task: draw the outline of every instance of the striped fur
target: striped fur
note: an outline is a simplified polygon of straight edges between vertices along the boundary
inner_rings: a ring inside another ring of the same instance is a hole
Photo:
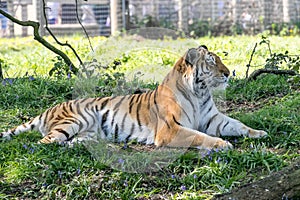
[[[126,142],[135,138],[139,142],[149,144],[153,143],[158,146],[170,146],[181,147],[196,146],[200,148],[232,148],[231,144],[218,137],[220,136],[239,135],[253,137],[263,137],[267,132],[252,129],[248,127],[236,120],[228,117],[218,111],[213,101],[211,94],[211,89],[219,87],[224,87],[228,82],[229,71],[216,54],[209,52],[206,46],[199,46],[201,47],[189,49],[186,54],[177,61],[173,68],[167,75],[162,83],[154,90],[143,93],[124,96],[80,99],[62,103],[52,108],[50,108],[40,115],[28,122],[6,132],[1,133],[0,137],[4,137],[8,138],[26,131],[33,130],[39,131],[43,136],[39,143],[65,142],[67,141],[71,143],[76,141],[91,140],[97,140],[98,137],[116,142]]]

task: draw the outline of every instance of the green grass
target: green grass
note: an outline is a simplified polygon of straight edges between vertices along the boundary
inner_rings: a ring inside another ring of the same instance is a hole
[[[149,149],[132,144],[124,150],[117,145],[108,147],[108,152],[93,154],[83,145],[77,145],[73,148],[55,144],[45,145],[35,144],[42,137],[36,132],[31,132],[16,137],[10,141],[0,141],[0,199],[115,199],[141,199],[165,197],[171,199],[203,199],[210,198],[214,194],[226,192],[242,184],[256,180],[282,168],[299,156],[300,140],[300,123],[299,108],[300,100],[299,89],[292,89],[285,76],[277,76],[269,75],[260,77],[255,81],[247,83],[237,78],[230,81],[230,87],[226,90],[227,108],[227,114],[240,120],[253,128],[263,129],[270,133],[268,137],[261,139],[237,138],[226,138],[234,145],[234,149],[225,152],[221,151],[203,151],[192,149],[178,153],[175,148],[169,152]],[[1,58],[10,66],[5,69],[6,77],[14,78],[13,68],[21,63],[23,67],[16,79],[6,79],[4,83],[0,85],[0,130],[4,130],[24,122],[42,112],[47,108],[63,101],[74,98],[77,83],[75,78],[50,78],[45,74],[53,66],[53,62],[49,61],[54,55],[31,43],[29,38],[13,40],[0,39],[7,46],[1,50]],[[116,38],[111,40],[95,38],[93,40],[105,43],[100,49],[108,54],[117,46],[127,46],[125,53],[115,57],[120,59],[123,64],[115,70],[127,73],[131,73],[143,66],[159,64],[168,70],[178,55],[193,44],[205,44],[210,48],[222,55],[223,50],[230,53],[224,61],[234,70],[239,66],[240,75],[243,75],[254,43],[259,37],[243,37],[202,38],[198,40],[153,41],[133,42]],[[123,76],[109,76],[100,78],[89,86],[94,95],[110,94],[116,90],[103,90],[107,84],[116,85],[117,80],[122,80]],[[284,50],[287,43],[291,52],[298,54],[295,40],[299,41],[299,38],[285,38],[273,37],[269,39],[278,51]],[[168,165],[162,161],[150,165],[151,169],[139,171],[133,174],[134,169],[142,169],[147,162],[156,162],[155,158],[173,154],[174,155]],[[77,44],[76,41],[81,41],[79,37],[67,38],[80,49],[81,56],[89,51],[83,44]],[[264,62],[266,49],[261,48],[258,55],[252,60],[256,63]],[[126,83],[130,85],[121,85],[127,89],[137,85],[148,87],[152,87],[156,84],[147,85],[143,82]],[[164,46],[163,50],[154,49],[156,45]],[[122,168],[123,163],[129,164],[126,169]],[[25,71],[30,71],[29,75],[23,75]],[[154,48],[144,49],[151,45]],[[152,71],[147,66],[145,70]],[[35,69],[36,62],[39,66]],[[42,54],[47,57],[41,58]]]
[[[62,41],[68,41],[78,52],[83,61],[90,61],[91,58],[96,58],[102,65],[106,65],[112,62],[116,57],[123,61],[122,65],[124,69],[137,69],[147,72],[147,77],[152,72],[158,68],[163,72],[167,72],[176,60],[185,53],[188,48],[196,47],[202,44],[206,45],[210,50],[221,56],[225,64],[229,67],[232,72],[234,69],[239,77],[245,77],[245,68],[249,61],[251,53],[255,43],[261,41],[261,36],[236,36],[232,37],[226,36],[213,38],[205,37],[198,39],[191,39],[187,38],[175,40],[144,40],[140,41],[134,37],[118,37],[110,38],[98,37],[90,38],[95,50],[94,52],[89,48],[88,41],[85,37],[80,35],[66,38],[58,38]],[[4,70],[5,77],[14,77],[19,76],[23,77],[27,73],[33,75],[46,76],[55,62],[55,54],[46,49],[41,45],[30,37],[18,38],[6,39],[0,38],[0,42],[2,46],[0,50],[0,60],[4,60],[8,66]],[[299,36],[291,37],[268,36],[271,43],[272,52],[283,53],[288,50],[290,55],[299,55],[298,43],[300,39]],[[251,65],[250,72],[257,68],[261,68],[269,54],[268,47],[264,44],[257,46]],[[66,52],[71,58],[75,64],[79,64],[75,57],[69,49],[57,46],[60,49]],[[45,37],[50,42],[54,41],[49,37]],[[164,77],[162,76],[156,79],[159,81]],[[228,53],[227,57],[224,53]]]

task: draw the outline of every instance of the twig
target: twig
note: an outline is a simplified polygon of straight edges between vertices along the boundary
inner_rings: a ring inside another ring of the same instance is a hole
[[[48,22],[46,14],[46,7],[45,0],[42,0],[43,4],[43,14],[45,21],[45,28],[51,36],[55,41],[58,44],[62,46],[66,46],[70,48],[82,66],[84,65],[80,57],[72,46],[66,42],[64,43],[60,42],[52,32],[50,28],[48,26]],[[73,71],[72,69],[74,68],[72,68],[71,71]],[[74,72],[75,73],[78,71]]]
[[[285,74],[294,76],[297,75],[296,71],[292,70],[285,70],[269,69],[260,69],[256,70],[252,73],[250,75],[248,79],[248,81],[255,80],[256,80],[258,76],[265,73],[272,74],[277,74],[281,75]]]
[[[41,43],[44,46],[53,52],[62,57],[66,64],[70,67],[71,67],[73,72],[76,73],[78,70],[66,54],[48,42],[42,37],[40,36],[39,31],[40,23],[38,22],[27,20],[29,21],[22,21],[15,18],[6,12],[1,9],[0,10],[0,14],[1,14],[13,22],[19,25],[24,26],[29,26],[33,27],[34,31],[33,33],[34,35],[34,39]]]
[[[79,20],[78,7],[78,0],[75,0],[76,6],[76,17],[79,23],[84,31],[85,34],[89,42],[90,47],[93,52],[94,52],[93,46],[92,45],[88,34],[80,19]]]
[[[2,61],[0,59],[0,80],[3,80],[4,76],[3,78],[2,65]]]
[[[251,56],[249,62],[246,66],[247,66],[246,74],[246,78],[248,78],[249,71],[249,67],[250,68],[253,57],[254,54],[257,46],[257,43],[255,43],[255,45],[252,51]]]

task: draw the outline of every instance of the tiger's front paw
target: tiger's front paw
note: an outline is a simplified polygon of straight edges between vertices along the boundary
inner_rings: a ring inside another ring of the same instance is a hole
[[[213,147],[215,149],[225,149],[225,150],[229,149],[233,149],[233,145],[229,142],[222,139],[218,138]]]
[[[267,132],[266,132],[262,130],[257,130],[251,129],[250,128],[248,137],[251,138],[257,138],[266,137],[268,135]]]
[[[232,149],[233,147],[233,145],[231,143],[220,138],[214,137],[209,137],[211,138],[207,138],[203,145],[203,148],[206,149],[221,149],[225,150]]]

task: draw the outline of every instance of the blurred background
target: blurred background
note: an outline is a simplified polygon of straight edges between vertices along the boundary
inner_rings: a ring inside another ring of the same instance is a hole
[[[78,21],[79,19],[86,29],[90,36],[108,36],[121,31],[144,27],[162,27],[180,31],[187,36],[194,37],[198,37],[206,35],[216,36],[223,35],[246,34],[256,34],[267,30],[276,35],[294,35],[299,33],[300,21],[300,0],[212,0],[208,1],[200,0],[106,0],[78,0],[78,4],[77,8],[74,0],[45,0],[47,21],[49,26],[55,35],[67,35],[83,32]],[[0,1],[2,9],[7,11],[14,16],[21,20],[32,20],[39,21],[42,28],[46,22],[43,13],[43,1],[37,0],[9,0],[7,1]],[[22,27],[12,23],[1,15],[0,16],[1,30],[0,34],[5,37],[20,36],[24,36],[29,35],[32,28]],[[41,28],[41,34],[47,34],[44,29]]]

